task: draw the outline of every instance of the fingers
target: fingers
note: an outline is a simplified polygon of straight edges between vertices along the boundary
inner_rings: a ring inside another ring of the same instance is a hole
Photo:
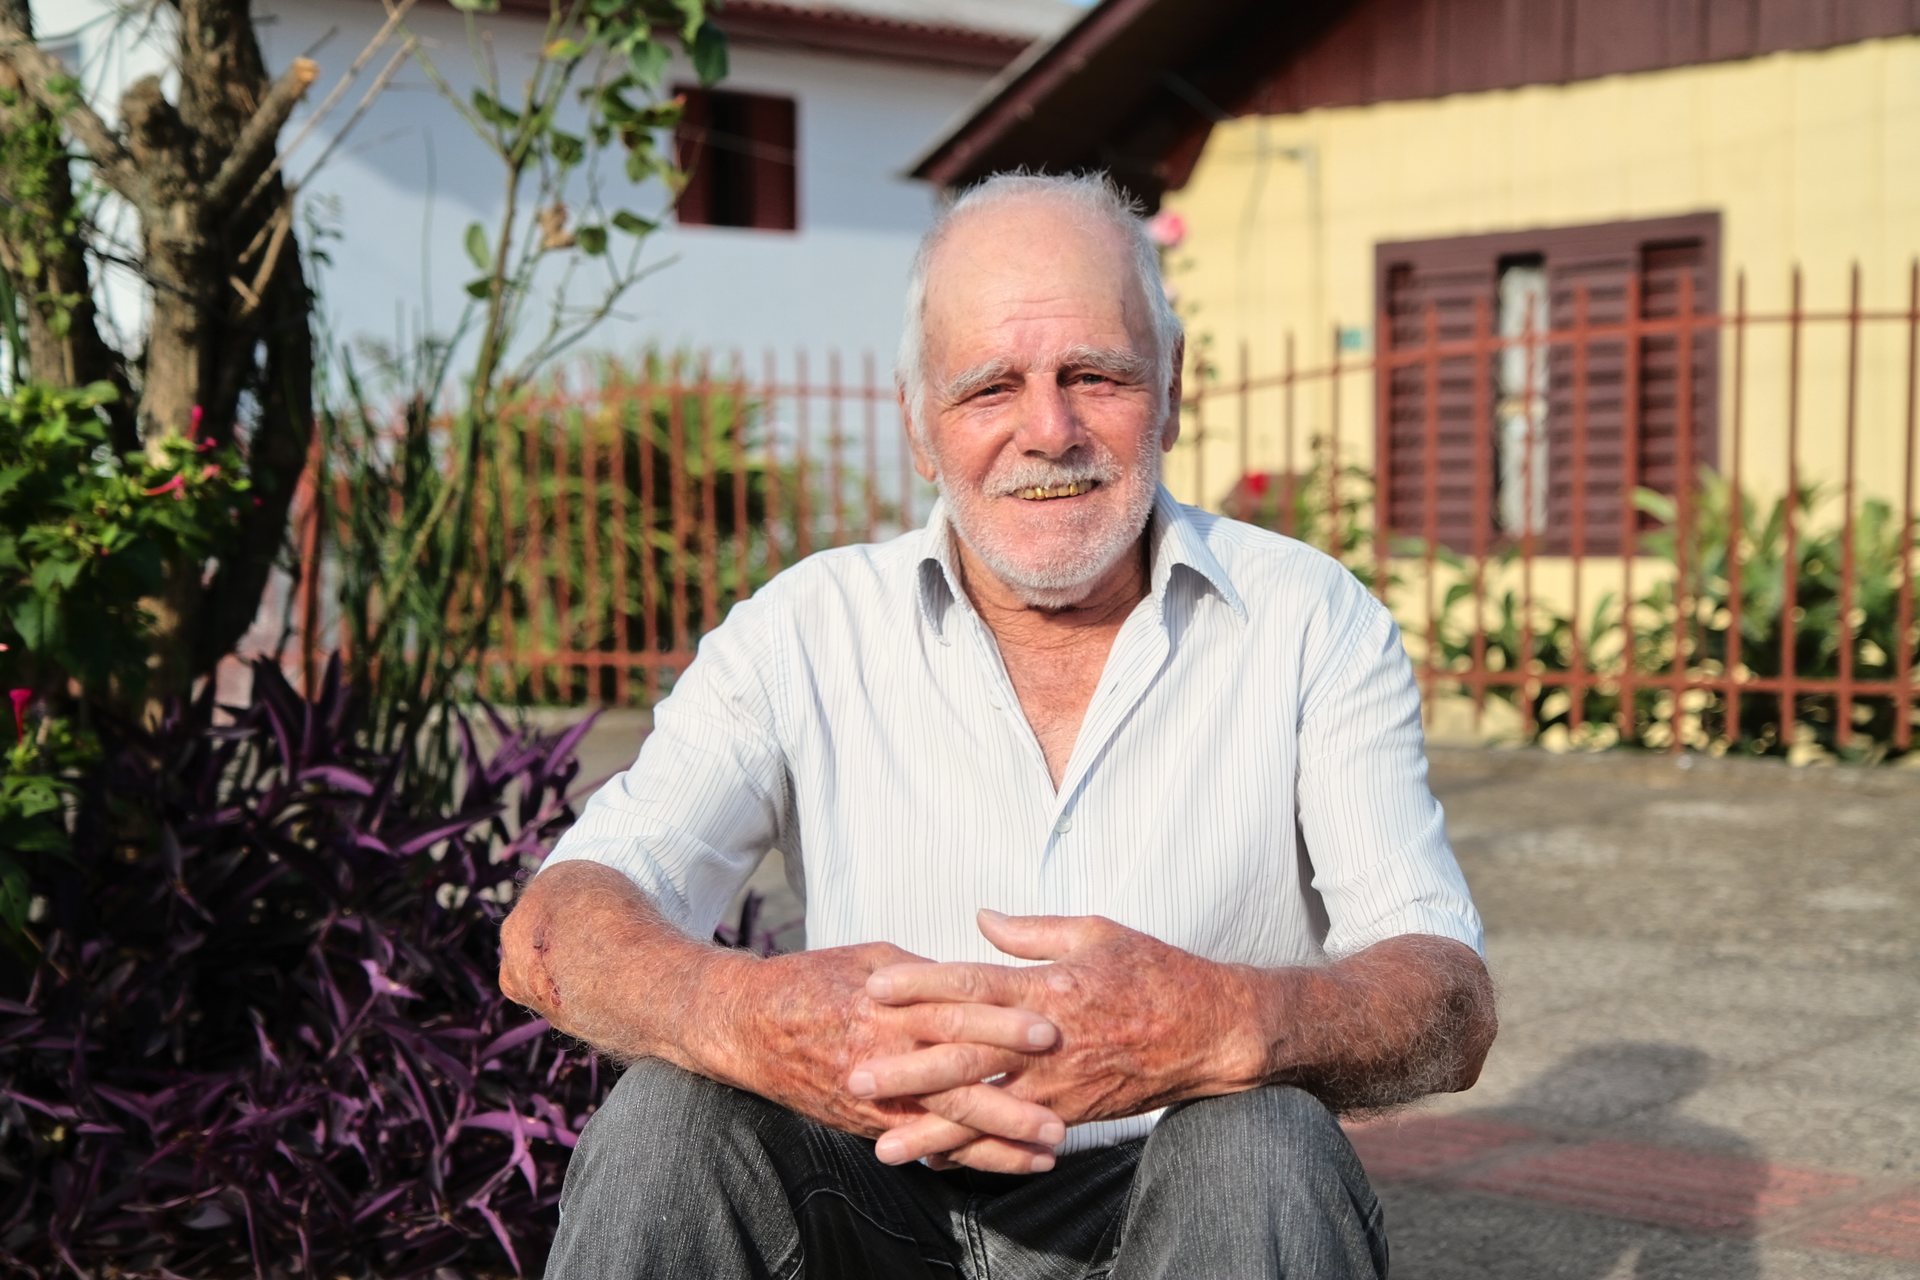
[[[1115,927],[1114,922],[1098,916],[1010,916],[983,907],[976,915],[981,933],[998,949],[1011,956],[1034,960],[1057,960],[1094,941],[1105,931]]]
[[[957,963],[912,963],[889,965],[875,970],[866,981],[867,996],[878,1003],[899,1005],[925,1001],[940,1001],[1020,1007],[1032,979],[1021,970],[998,964]]]
[[[943,1171],[965,1166],[984,1172],[1026,1175],[1047,1172],[1055,1166],[1056,1158],[1052,1150],[995,1138],[978,1137],[957,1144],[947,1152],[929,1154],[923,1158],[930,1168]],[[905,1158],[887,1163],[905,1163]]]
[[[938,1158],[948,1167],[964,1166],[986,1172],[1025,1174],[1047,1173],[1055,1167],[1057,1157],[1052,1151],[1036,1151],[1030,1148],[996,1139],[982,1138],[953,1148]]]
[[[884,1133],[876,1144],[876,1154],[884,1163],[897,1164],[928,1157],[931,1162],[950,1160],[978,1169],[1017,1173],[1042,1172],[1053,1167],[1053,1150],[1065,1138],[1065,1126],[1051,1111],[1011,1097],[1006,1091],[987,1085],[974,1085],[921,1100],[929,1111]]]
[[[932,1118],[924,1118],[890,1131],[876,1143],[876,1156],[885,1164],[902,1164],[923,1158],[934,1169],[949,1169],[963,1165],[980,1171],[1020,1174],[1047,1172],[1055,1166],[1056,1156],[1050,1147],[972,1134],[968,1129],[936,1127]],[[928,1149],[945,1146],[943,1150]]]
[[[1005,1091],[989,1085],[976,1085],[924,1101],[929,1110],[900,1123],[882,1135],[875,1148],[883,1162],[900,1163],[949,1152],[955,1147],[985,1137],[1049,1152],[1065,1138],[1065,1124],[1048,1109],[1013,1098]]]
[[[1052,1023],[1035,1013],[996,1005],[932,1002],[890,1010],[883,1016],[918,1042],[941,1043],[971,1042],[1021,1052],[1032,1052],[1051,1048],[1058,1040],[1058,1032]]]
[[[999,1075],[1023,1069],[1033,1063],[1027,1054],[974,1043],[937,1043],[902,1054],[870,1058],[857,1064],[847,1079],[848,1091],[859,1098],[915,1097],[970,1086]]]

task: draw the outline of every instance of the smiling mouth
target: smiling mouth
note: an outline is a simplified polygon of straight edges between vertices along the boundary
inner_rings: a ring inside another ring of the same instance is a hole
[[[1028,501],[1040,501],[1081,496],[1097,486],[1098,481],[1079,481],[1068,484],[1046,487],[1031,487],[1016,491],[1015,496]]]

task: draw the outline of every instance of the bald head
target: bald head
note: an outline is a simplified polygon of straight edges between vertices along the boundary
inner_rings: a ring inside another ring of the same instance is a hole
[[[968,295],[984,265],[1006,253],[1032,250],[1036,242],[1051,256],[1074,254],[1091,273],[1119,278],[1129,308],[1151,336],[1154,384],[1165,387],[1172,380],[1171,362],[1180,348],[1181,328],[1162,287],[1157,253],[1135,208],[1103,175],[1069,177],[1007,174],[993,177],[968,190],[941,215],[922,240],[910,274],[896,378],[916,431],[924,420],[929,385],[928,316],[930,294]]]

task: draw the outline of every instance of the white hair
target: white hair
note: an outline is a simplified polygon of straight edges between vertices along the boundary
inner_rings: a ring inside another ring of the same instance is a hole
[[[1158,253],[1136,201],[1121,192],[1106,174],[1047,175],[1016,172],[994,174],[963,193],[942,211],[920,242],[909,274],[903,329],[895,366],[896,385],[907,398],[911,430],[923,430],[926,387],[924,321],[928,271],[932,258],[953,227],[967,215],[1023,198],[1044,198],[1066,204],[1096,223],[1116,229],[1128,243],[1130,264],[1149,313],[1156,345],[1157,385],[1163,396],[1174,372],[1172,362],[1184,331],[1163,286]]]

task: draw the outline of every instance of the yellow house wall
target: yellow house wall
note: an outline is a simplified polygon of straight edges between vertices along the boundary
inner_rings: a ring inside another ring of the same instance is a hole
[[[1809,308],[1844,309],[1851,264],[1860,263],[1867,309],[1906,309],[1909,265],[1920,252],[1920,38],[1901,37],[1835,49],[1551,86],[1234,121],[1215,128],[1189,184],[1165,201],[1189,223],[1188,240],[1171,255],[1169,274],[1195,346],[1202,342],[1221,383],[1236,379],[1243,342],[1254,377],[1278,372],[1286,333],[1294,332],[1300,365],[1325,365],[1336,323],[1359,330],[1350,360],[1371,355],[1377,243],[1719,211],[1722,219],[1721,293],[1731,309],[1737,271],[1745,269],[1750,311],[1784,310],[1791,266],[1803,267]],[[1221,399],[1203,410],[1204,444],[1194,448],[1195,422],[1169,467],[1169,482],[1185,499],[1216,502],[1243,468],[1280,468],[1280,397],[1262,394],[1250,402],[1251,438],[1241,441],[1239,405]],[[1898,500],[1903,461],[1907,335],[1891,323],[1868,329],[1861,351],[1858,472],[1864,492]],[[1755,332],[1747,348],[1743,472],[1749,489],[1777,496],[1786,483],[1786,342],[1779,330]],[[1838,483],[1845,390],[1845,332],[1837,325],[1809,329],[1802,356],[1801,468]],[[1342,457],[1365,464],[1372,454],[1372,381],[1363,375],[1342,380]],[[1302,390],[1296,406],[1297,447],[1327,428],[1331,406],[1324,390]],[[1723,357],[1719,464],[1729,465],[1732,360]],[[1558,596],[1554,570],[1549,566],[1542,590]]]

